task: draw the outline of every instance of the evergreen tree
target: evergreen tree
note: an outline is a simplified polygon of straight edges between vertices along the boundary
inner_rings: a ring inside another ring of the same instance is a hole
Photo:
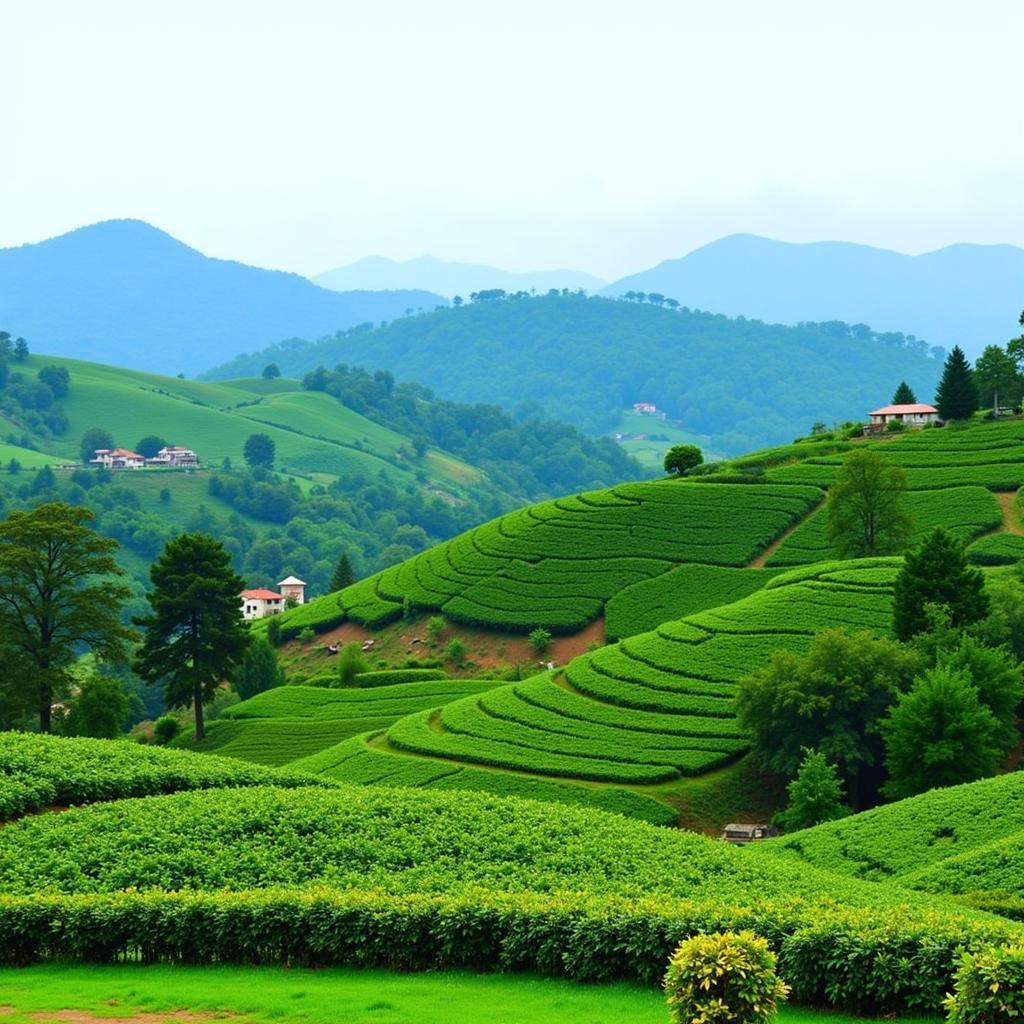
[[[218,541],[204,533],[183,534],[169,541],[150,571],[152,590],[146,595],[153,612],[135,620],[146,632],[134,666],[138,675],[149,682],[163,681],[168,705],[174,707],[194,706],[196,740],[205,737],[203,705],[213,697],[220,682],[231,677],[243,656],[249,641],[239,596],[245,584],[230,566],[230,556]]]
[[[902,694],[881,727],[886,749],[886,766],[889,777],[882,790],[889,799],[902,799],[935,788],[969,782],[994,774],[1000,758],[999,724],[992,712],[983,704],[966,671],[937,667],[926,672],[906,694]]]
[[[948,356],[944,365],[943,374],[936,392],[935,400],[940,418],[944,420],[965,420],[970,418],[978,407],[978,398],[971,367],[960,347],[956,345]]]
[[[340,557],[331,579],[330,588],[330,592],[336,592],[342,590],[351,585],[355,582],[355,575],[350,561],[347,554],[343,553]]]
[[[898,405],[905,404],[917,404],[917,399],[915,393],[905,381],[901,381],[894,394],[892,400],[892,404]]]
[[[104,661],[122,658],[133,633],[120,623],[120,607],[132,592],[117,579],[125,574],[113,558],[118,542],[95,533],[88,524],[95,518],[89,510],[60,503],[46,503],[30,511],[14,511],[0,526],[0,661],[5,663],[0,673],[14,678],[14,686],[3,691],[38,713],[40,732],[50,732],[53,701],[68,688],[68,670],[86,647]]]
[[[247,648],[240,668],[233,681],[234,688],[242,700],[246,700],[262,692],[286,684],[286,676],[280,665],[276,651],[269,641],[262,637],[255,637]]]
[[[23,337],[17,337],[14,347],[14,357],[15,361],[21,363],[25,361],[30,353],[28,345],[26,341]]]
[[[982,572],[969,566],[963,544],[947,531],[938,526],[918,548],[908,554],[895,582],[893,611],[894,619],[894,634],[898,640],[906,641],[929,628],[928,604],[948,607],[950,624],[956,627],[966,626],[985,618],[989,604]]]
[[[906,474],[900,467],[890,465],[880,453],[870,448],[859,448],[849,454],[843,462],[830,489],[827,506],[827,532],[829,541],[841,559],[900,553],[910,538],[911,522],[906,509]]]
[[[821,823],[847,816],[851,810],[843,804],[843,786],[835,765],[829,763],[821,753],[805,748],[805,755],[795,779],[788,784],[789,806],[775,817],[776,822],[787,831],[793,831],[814,826]]]

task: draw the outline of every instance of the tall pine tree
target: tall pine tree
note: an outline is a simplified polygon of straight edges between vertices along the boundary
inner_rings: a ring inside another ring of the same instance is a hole
[[[917,397],[906,381],[901,381],[894,394],[892,400],[892,404],[898,405],[911,404],[917,404]]]
[[[965,420],[970,418],[978,407],[978,399],[971,367],[960,347],[955,346],[947,358],[936,394],[936,405],[940,418],[944,420]]]
[[[355,577],[354,572],[347,554],[343,553],[340,558],[333,574],[330,586],[331,592],[341,591],[355,582]]]

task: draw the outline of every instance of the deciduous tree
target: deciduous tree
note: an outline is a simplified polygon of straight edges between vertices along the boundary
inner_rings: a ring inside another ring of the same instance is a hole
[[[89,510],[50,502],[29,511],[14,511],[0,526],[0,647],[5,655],[6,671],[15,674],[18,691],[38,714],[40,731],[51,731],[51,710],[55,697],[66,688],[68,670],[84,647],[92,651],[100,661],[123,658],[133,633],[119,622],[120,607],[132,592],[118,580],[124,573],[113,557],[118,542],[95,533],[89,525],[95,517]]]
[[[276,650],[266,638],[254,637],[246,650],[241,665],[233,680],[233,686],[243,701],[262,692],[286,684],[286,676],[279,662]]]
[[[690,444],[672,446],[665,455],[663,465],[666,473],[675,473],[679,475],[683,475],[703,462],[703,454],[698,446]]]
[[[120,735],[129,713],[129,700],[119,681],[112,677],[95,674],[82,681],[78,692],[70,702],[67,715],[59,723],[59,730],[63,735],[113,739]]]
[[[167,443],[165,439],[157,435],[147,435],[138,441],[135,447],[135,451],[146,458],[152,459],[158,454],[161,449],[167,447]]]
[[[220,682],[232,677],[248,646],[249,634],[242,617],[240,595],[245,582],[231,567],[229,554],[217,540],[199,532],[172,538],[150,570],[152,588],[147,596],[152,612],[134,621],[144,628],[144,641],[135,660],[135,672],[149,683],[163,682],[169,707],[194,706],[196,740],[204,739],[203,705],[213,697]]]
[[[113,435],[105,429],[100,427],[92,427],[83,434],[80,445],[81,462],[88,464],[93,457],[96,450],[103,449],[112,450],[115,445]]]
[[[275,445],[273,439],[265,433],[256,433],[249,436],[245,443],[243,452],[245,460],[250,467],[257,467],[272,468],[275,457]]]
[[[906,474],[900,467],[890,465],[880,453],[870,448],[859,448],[849,454],[843,462],[830,489],[827,504],[827,533],[830,544],[842,559],[899,553],[910,540],[911,520],[906,508]]]

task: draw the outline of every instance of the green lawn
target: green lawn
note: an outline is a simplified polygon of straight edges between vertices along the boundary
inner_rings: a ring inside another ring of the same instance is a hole
[[[306,1024],[446,1024],[452,1021],[494,1024],[666,1024],[669,1016],[661,993],[628,985],[584,985],[527,975],[478,975],[462,972],[415,974],[370,970],[299,970],[233,967],[211,968],[116,966],[48,965],[28,968],[0,970],[0,996],[5,1024],[37,1024],[38,1020],[62,1021],[60,1011],[87,1011],[99,1017],[129,1018],[137,1013],[156,1014],[186,1011],[244,1016],[247,1021]],[[780,1015],[779,1024],[849,1024],[856,1017],[787,1007]],[[933,1018],[904,1018],[907,1024],[931,1022]]]

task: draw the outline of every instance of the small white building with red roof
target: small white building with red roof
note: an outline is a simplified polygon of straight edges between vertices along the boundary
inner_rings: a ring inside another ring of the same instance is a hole
[[[198,457],[194,451],[183,446],[171,445],[160,449],[155,457],[145,460],[149,466],[186,467],[198,465]]]
[[[284,608],[285,596],[272,590],[256,588],[242,591],[240,595],[243,618],[247,621],[281,613]]]
[[[88,461],[90,465],[113,470],[128,469],[143,469],[146,461],[142,455],[123,448],[114,449],[101,449],[95,450],[93,458]]]
[[[888,405],[870,412],[870,429],[874,431],[885,429],[888,423],[895,421],[903,423],[906,427],[915,428],[923,427],[929,424],[939,422],[938,409],[926,403]]]

